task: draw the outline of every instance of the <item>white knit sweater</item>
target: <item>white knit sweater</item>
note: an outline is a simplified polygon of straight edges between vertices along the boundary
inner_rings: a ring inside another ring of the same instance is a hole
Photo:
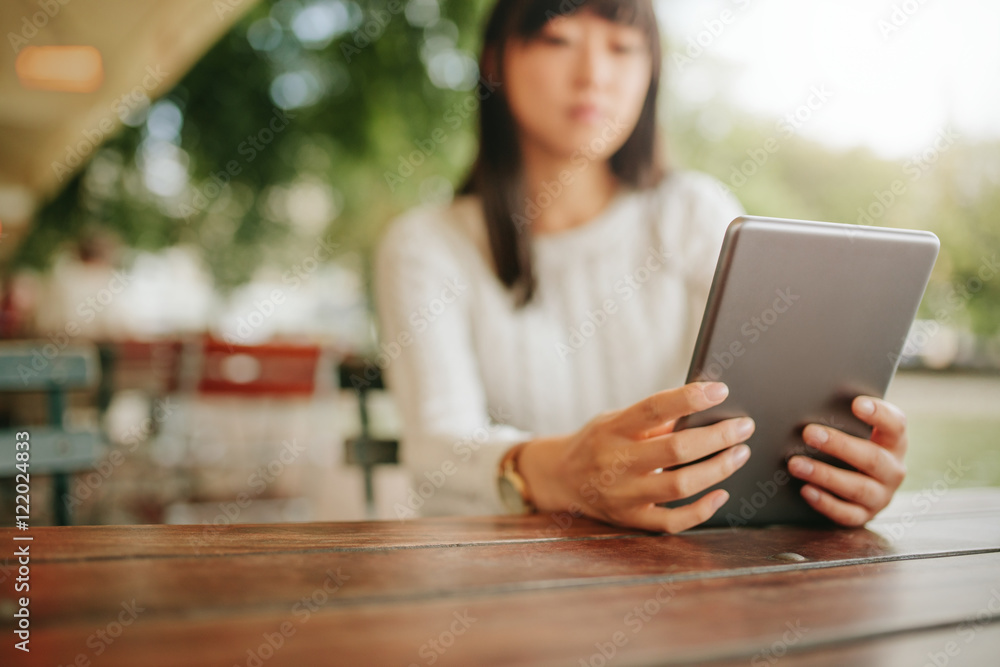
[[[424,206],[409,212],[389,224],[377,252],[375,274],[382,366],[402,419],[401,459],[413,477],[407,503],[395,506],[399,518],[417,515],[502,513],[495,477],[500,456],[513,444],[535,437],[573,432],[601,412],[626,407],[655,392],[684,383],[726,226],[744,211],[724,186],[705,174],[675,171],[654,189],[619,193],[602,213],[584,225],[562,232],[537,237],[532,240],[538,288],[531,303],[519,310],[494,273],[479,198],[462,196],[447,206]]]

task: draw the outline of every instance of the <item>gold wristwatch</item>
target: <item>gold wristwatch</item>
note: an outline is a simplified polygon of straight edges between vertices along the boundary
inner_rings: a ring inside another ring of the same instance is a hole
[[[498,473],[498,488],[502,504],[507,511],[514,514],[532,514],[536,509],[532,501],[525,481],[519,470],[518,466],[520,455],[527,443],[521,443],[509,449],[501,460]]]

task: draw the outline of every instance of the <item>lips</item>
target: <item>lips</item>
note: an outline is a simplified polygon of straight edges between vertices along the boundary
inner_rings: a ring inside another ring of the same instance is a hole
[[[605,115],[599,106],[592,104],[578,104],[570,108],[569,116],[573,121],[588,124],[595,124],[600,122]]]

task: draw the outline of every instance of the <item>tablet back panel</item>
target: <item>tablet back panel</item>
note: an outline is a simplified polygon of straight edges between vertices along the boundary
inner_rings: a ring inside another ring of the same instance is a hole
[[[850,403],[859,394],[883,397],[892,378],[938,252],[938,238],[929,232],[744,216],[733,221],[727,230],[687,381],[718,380],[727,383],[731,393],[721,405],[679,421],[677,429],[701,426],[748,414],[756,421],[756,431],[748,441],[752,453],[749,461],[728,480],[689,499],[667,505],[683,505],[715,488],[727,488],[731,497],[706,525],[739,525],[824,522],[825,518],[808,506],[799,494],[801,483],[787,473],[787,458],[799,452],[837,464],[803,443],[803,426],[816,421],[866,439],[872,429],[851,414]]]

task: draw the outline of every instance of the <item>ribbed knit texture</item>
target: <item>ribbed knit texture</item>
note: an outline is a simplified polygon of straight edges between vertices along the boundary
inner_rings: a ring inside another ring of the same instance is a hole
[[[494,274],[480,202],[477,197],[459,197],[448,206],[420,206],[392,222],[384,233],[376,258],[375,274],[383,368],[403,423],[401,459],[412,475],[410,501],[396,511],[402,518],[413,508],[423,515],[503,513],[495,483],[498,461],[509,446],[533,437],[574,432],[601,412],[623,408],[659,391],[684,383],[726,226],[744,212],[735,198],[712,177],[694,172],[673,172],[658,187],[644,191],[624,190],[594,219],[577,228],[532,239],[538,288],[533,300],[520,311]]]

